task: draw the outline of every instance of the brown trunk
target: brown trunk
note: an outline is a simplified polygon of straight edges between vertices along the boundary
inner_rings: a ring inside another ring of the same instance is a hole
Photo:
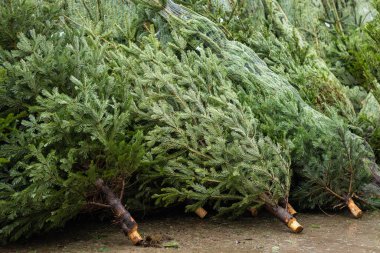
[[[355,218],[359,218],[362,217],[363,212],[362,211],[355,203],[352,199],[353,198],[349,198],[347,201],[347,205],[349,209]]]
[[[200,207],[196,209],[195,212],[202,220],[207,214],[207,211],[201,207]]]
[[[95,184],[99,191],[100,191],[105,195],[107,203],[109,204],[111,208],[114,213],[116,219],[120,225],[125,235],[128,236],[134,245],[139,245],[143,241],[140,235],[137,230],[138,226],[136,222],[130,214],[121,203],[120,199],[116,197],[109,187],[105,185],[103,179],[98,179]]]
[[[287,225],[291,230],[291,231],[295,233],[299,233],[302,232],[303,228],[292,215],[287,212],[287,210],[282,207],[277,205],[275,206],[267,204],[265,204],[265,208],[274,215]]]

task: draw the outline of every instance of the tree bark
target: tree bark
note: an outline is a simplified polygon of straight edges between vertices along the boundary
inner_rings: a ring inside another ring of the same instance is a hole
[[[287,212],[287,210],[282,207],[277,205],[273,206],[274,205],[265,204],[265,208],[274,215],[287,225],[291,230],[292,232],[297,233],[298,233],[302,232],[303,228],[292,215]]]
[[[98,179],[95,184],[98,190],[102,192],[105,196],[107,202],[111,208],[114,214],[116,219],[120,225],[125,235],[128,236],[131,241],[134,245],[138,245],[142,243],[143,239],[138,232],[138,225],[129,212],[125,208],[118,197],[115,196],[115,195],[109,187],[105,185],[103,179]]]

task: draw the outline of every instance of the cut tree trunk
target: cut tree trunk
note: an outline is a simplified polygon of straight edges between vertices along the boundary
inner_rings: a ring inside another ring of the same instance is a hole
[[[349,198],[347,201],[347,205],[350,211],[355,218],[359,218],[362,217],[363,213],[361,209],[356,205],[352,198]]]
[[[95,184],[98,190],[102,192],[105,196],[107,202],[111,208],[114,214],[117,221],[120,225],[125,235],[128,236],[131,241],[134,245],[139,245],[144,241],[138,232],[138,225],[130,214],[125,208],[120,199],[115,196],[115,195],[109,187],[105,185],[103,179],[98,179]]]
[[[291,230],[291,231],[295,233],[299,233],[302,232],[303,228],[298,222],[295,217],[290,214],[287,210],[282,207],[278,205],[272,206],[274,205],[265,204],[265,208],[274,215],[287,225]]]

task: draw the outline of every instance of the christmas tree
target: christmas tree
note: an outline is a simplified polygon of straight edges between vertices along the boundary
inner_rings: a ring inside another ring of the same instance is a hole
[[[302,230],[293,217],[277,204],[287,202],[290,184],[289,162],[285,152],[257,130],[257,123],[250,109],[241,103],[232,88],[232,84],[228,79],[226,69],[222,67],[220,60],[210,52],[199,49],[198,53],[191,51],[187,53],[182,49],[187,43],[180,37],[176,37],[171,49],[162,50],[159,42],[152,37],[151,47],[145,42],[143,50],[136,47],[129,48],[121,55],[130,55],[130,57],[119,57],[117,65],[121,73],[126,73],[126,78],[133,86],[133,96],[137,98],[135,101],[134,124],[143,130],[147,145],[146,168],[140,173],[141,189],[149,198],[155,190],[156,205],[165,206],[182,202],[188,202],[187,211],[195,211],[202,206],[208,206],[220,213],[236,217],[252,207],[257,208],[263,205],[288,225],[293,231],[298,232]]]
[[[136,244],[142,243],[136,223],[125,207],[136,210],[143,206],[147,209],[185,203],[187,211],[195,211],[202,207],[209,208],[221,215],[237,216],[249,209],[263,206],[283,221],[296,233],[303,229],[286,209],[289,195],[303,207],[337,208],[347,206],[357,218],[362,213],[353,200],[363,205],[379,205],[379,188],[380,176],[372,150],[364,139],[352,133],[349,124],[355,115],[348,94],[354,103],[358,116],[356,132],[361,132],[375,148],[378,120],[377,65],[378,18],[366,25],[367,44],[360,48],[371,57],[363,73],[371,82],[371,88],[347,90],[343,89],[344,79],[331,67],[332,63],[303,31],[286,19],[288,8],[282,9],[276,1],[209,1],[182,1],[189,6],[207,15],[208,19],[169,0],[136,0],[141,6],[128,1],[59,1],[0,1],[0,60],[0,242],[8,242],[60,227],[80,213],[91,213],[100,209],[112,210],[124,233]],[[292,168],[293,191],[289,191]],[[256,19],[251,16],[256,9],[260,14]],[[357,62],[364,62],[363,58],[356,57]],[[260,24],[255,32],[255,21]]]
[[[10,36],[15,46],[1,48],[1,77],[0,90],[2,114],[1,126],[0,171],[0,237],[2,242],[13,241],[62,226],[81,212],[87,213],[102,208],[112,208],[123,230],[136,244],[141,242],[136,224],[121,203],[126,187],[131,209],[139,201],[128,181],[136,179],[136,174],[142,174],[140,195],[159,193],[165,205],[183,198],[194,202],[194,206],[214,205],[216,210],[223,213],[228,211],[238,215],[250,207],[264,205],[297,232],[302,228],[295,221],[278,203],[287,201],[290,182],[289,162],[281,149],[258,132],[252,112],[240,103],[230,83],[218,69],[218,59],[210,53],[206,53],[201,57],[176,50],[185,57],[180,61],[174,52],[159,53],[159,41],[143,39],[152,31],[137,29],[140,19],[135,16],[140,12],[132,5],[123,5],[122,10],[130,13],[128,22],[118,25],[118,21],[105,19],[105,13],[111,13],[119,5],[84,6],[78,10],[76,3],[50,3],[46,1],[41,8],[31,0],[27,5],[17,2],[11,7],[21,13],[28,12],[24,9],[52,8],[63,11],[53,17],[37,10],[36,19],[42,24],[52,24],[45,30],[31,30],[26,24],[15,38]],[[168,170],[175,164],[182,165],[177,177],[187,170],[192,172],[196,178],[191,183],[188,179],[176,182],[182,185],[182,191],[174,194],[167,188],[176,186],[164,180],[170,175],[160,176],[167,190],[162,193],[158,178],[152,193],[143,185],[149,185],[162,169]],[[176,130],[169,117],[175,117],[185,134],[166,139],[164,134]],[[162,65],[172,68],[177,67],[177,76],[159,72]],[[209,95],[204,84],[208,81],[215,94]],[[180,97],[172,100],[173,92],[178,92]],[[196,146],[192,149],[184,141],[190,141]],[[181,107],[183,101],[187,101],[189,107]],[[208,68],[215,73],[211,77],[207,72]],[[169,80],[171,85],[159,87]],[[131,43],[139,43],[144,50]],[[149,71],[148,58],[153,69]],[[233,183],[245,181],[244,185]],[[121,192],[117,198],[115,192]],[[20,20],[26,16],[19,15]],[[115,29],[124,25],[123,29]],[[171,106],[176,110],[170,111]]]
[[[199,11],[206,16],[216,21],[221,28],[227,31],[226,33],[229,38],[240,42],[252,48],[268,65],[268,67],[276,73],[288,79],[289,83],[297,89],[303,100],[317,110],[324,113],[329,114],[332,109],[336,111],[346,119],[352,122],[355,118],[353,107],[346,93],[346,89],[334,75],[328,67],[325,61],[318,55],[318,51],[313,48],[304,37],[300,31],[290,23],[286,15],[279,4],[275,1],[264,1],[233,1],[233,12],[228,8],[221,12],[216,3],[213,8],[202,9],[202,3],[188,4],[193,8]]]
[[[239,41],[253,49],[267,64],[270,69],[287,79],[291,85],[297,89],[303,100],[315,109],[330,116],[332,111],[337,112],[342,119],[355,126],[353,130],[368,141],[378,158],[378,136],[375,125],[368,127],[368,122],[363,124],[363,113],[358,120],[356,116],[361,109],[362,104],[369,91],[374,94],[378,93],[378,82],[375,77],[379,64],[376,37],[376,29],[378,20],[375,9],[370,5],[369,1],[342,1],[338,0],[328,1],[312,1],[284,0],[280,1],[232,1],[229,8],[224,7],[228,1],[224,1],[222,6],[217,0],[207,4],[203,1],[192,2],[187,0],[183,3],[215,21],[218,26],[224,30],[229,38]]]
[[[114,48],[113,44],[105,43],[106,37],[97,35],[106,31],[106,26],[96,31],[79,25],[69,17],[70,13],[62,2],[41,1],[42,5],[34,1],[12,1],[12,4],[1,2],[0,9],[6,31],[7,20],[20,25],[16,39],[9,33],[2,34],[5,45],[13,40],[17,47],[0,47],[1,72],[5,77],[0,78],[1,137],[0,158],[0,241],[6,242],[63,226],[67,221],[77,216],[79,212],[90,212],[109,203],[101,203],[101,194],[106,194],[108,202],[116,199],[110,197],[105,184],[95,184],[97,178],[103,178],[113,191],[121,192],[125,181],[137,170],[144,152],[142,144],[142,133],[138,131],[130,132],[130,94],[123,81],[110,76],[111,69],[107,61],[106,52]],[[16,20],[28,18],[24,14],[32,12],[36,21],[35,30],[28,30],[33,28],[33,24]],[[110,204],[113,210],[119,212],[122,226],[126,224],[125,211]],[[127,233],[134,232],[135,226],[131,226],[124,229]],[[56,11],[60,10],[58,15],[53,15]]]
[[[262,131],[280,142],[285,138],[291,140],[292,150],[292,159],[296,173],[299,177],[298,194],[301,206],[310,207],[321,206],[332,208],[338,205],[347,205],[357,218],[362,214],[352,204],[352,198],[359,195],[362,186],[371,183],[378,172],[374,159],[372,151],[363,139],[351,133],[346,125],[337,119],[331,119],[314,110],[301,99],[299,93],[284,79],[274,73],[267,66],[250,48],[238,42],[228,40],[222,31],[211,21],[171,1],[167,1],[162,7],[160,13],[168,22],[172,30],[184,36],[190,48],[196,48],[203,44],[208,47],[221,58],[230,78],[234,83],[241,100],[248,104],[263,125]],[[157,5],[159,1],[139,1],[146,5]]]

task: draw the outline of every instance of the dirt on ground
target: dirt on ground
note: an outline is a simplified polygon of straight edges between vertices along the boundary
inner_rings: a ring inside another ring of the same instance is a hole
[[[24,242],[10,245],[0,248],[0,253],[9,253],[13,252],[28,253],[63,252],[105,252],[114,253],[129,252],[133,253],[160,252],[170,253],[175,252],[206,252],[210,253],[229,252],[266,252],[273,253],[292,252],[326,252],[343,253],[352,252],[359,253],[363,252],[374,253],[380,253],[380,211],[366,212],[361,219],[354,219],[345,213],[331,215],[310,213],[298,214],[297,218],[304,227],[304,231],[300,234],[291,233],[284,224],[267,214],[261,214],[257,217],[244,217],[234,221],[210,218],[202,220],[194,216],[182,216],[150,218],[139,222],[139,231],[145,236],[169,238],[173,240],[169,246],[179,248],[146,248],[133,246],[116,226],[108,223],[84,222],[70,225],[60,231],[50,233],[42,237],[37,237]]]

